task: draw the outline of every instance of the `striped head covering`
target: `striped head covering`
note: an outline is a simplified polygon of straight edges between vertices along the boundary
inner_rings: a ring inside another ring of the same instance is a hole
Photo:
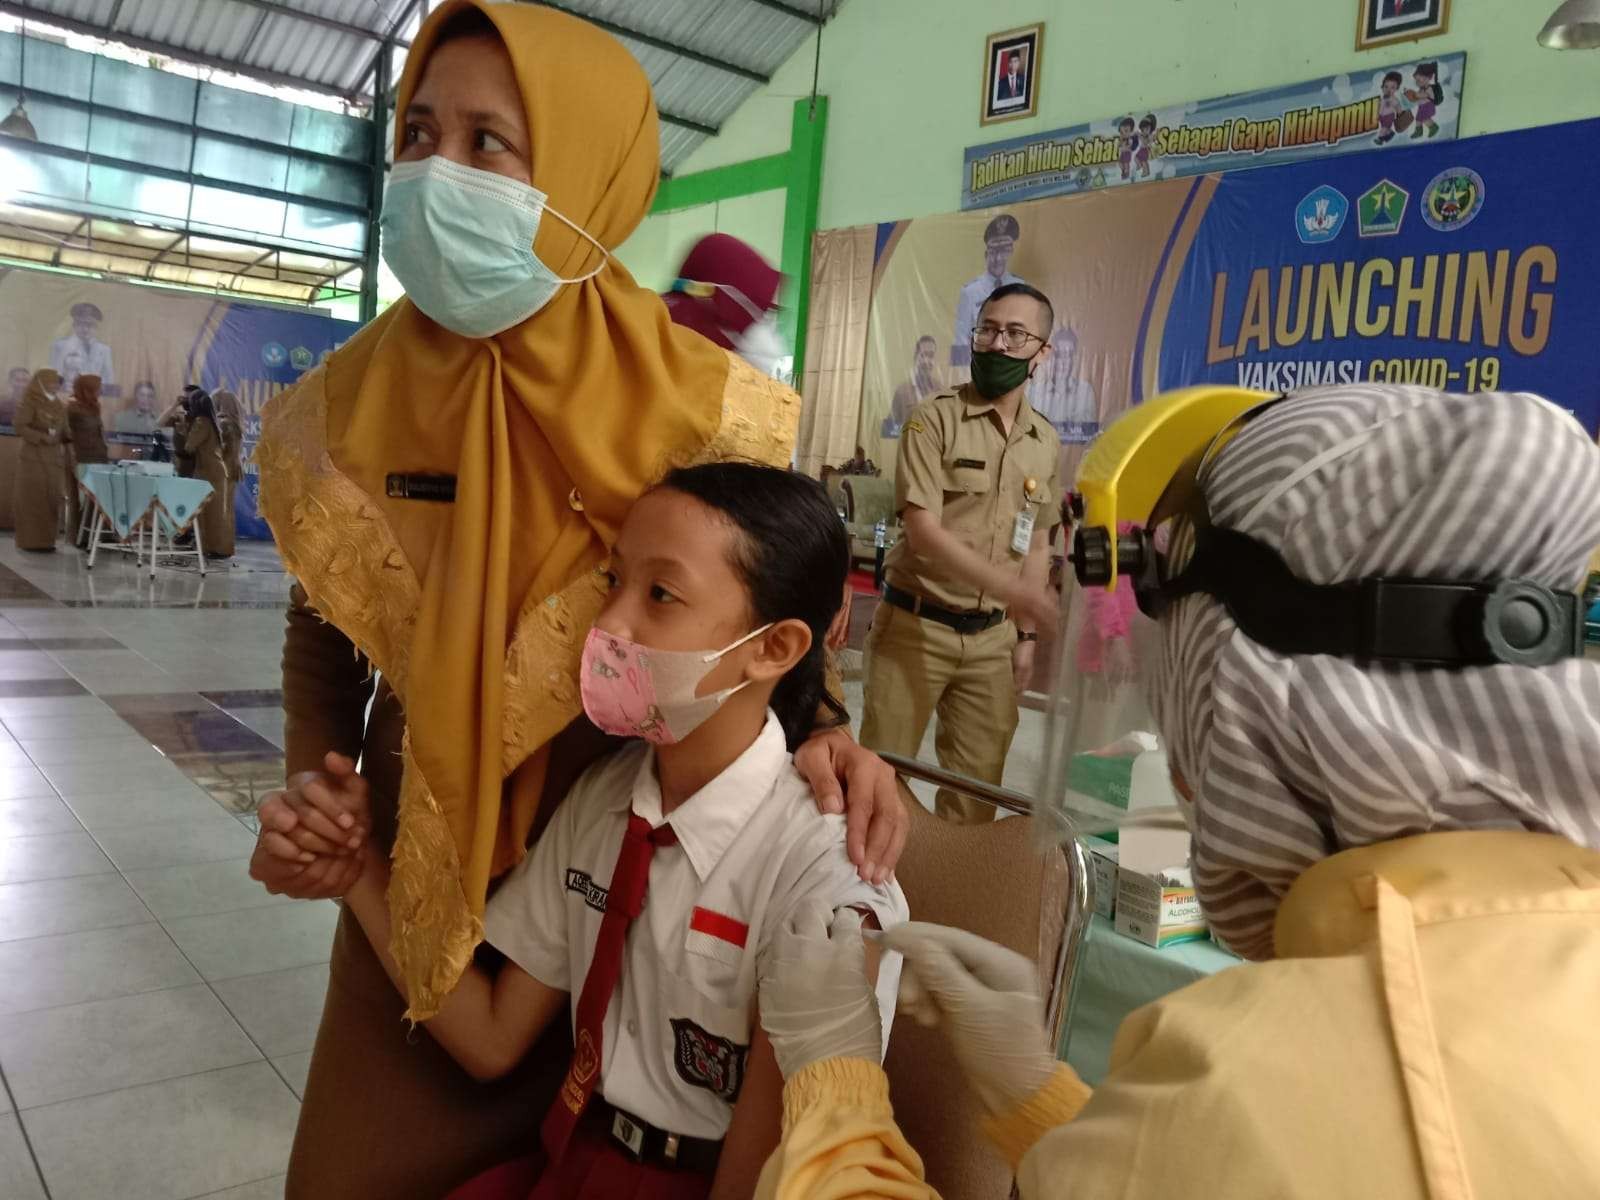
[[[1453,670],[1367,665],[1328,655],[1278,655],[1246,637],[1210,595],[1182,599],[1164,619],[1151,703],[1173,765],[1195,796],[1192,864],[1197,889],[1215,935],[1246,958],[1270,958],[1277,905],[1302,871],[1341,850],[1433,831],[1486,828],[1548,831],[1600,848],[1600,665],[1576,659],[1541,668],[1498,665]],[[1299,578],[1325,584],[1378,575],[1431,579],[1530,579],[1560,591],[1580,588],[1590,554],[1600,541],[1600,450],[1573,418],[1540,398],[1523,394],[1452,395],[1406,386],[1355,385],[1309,391],[1251,421],[1211,464],[1204,484],[1213,525],[1250,534],[1278,550]],[[1175,566],[1192,553],[1192,528],[1174,533]]]

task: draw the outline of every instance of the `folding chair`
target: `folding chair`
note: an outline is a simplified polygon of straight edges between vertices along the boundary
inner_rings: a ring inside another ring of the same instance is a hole
[[[913,820],[908,841],[896,871],[914,919],[963,928],[1028,956],[1038,964],[1049,1044],[1058,1046],[1069,994],[1093,909],[1093,869],[1085,848],[1075,839],[1042,855],[1037,846],[1030,798],[902,756],[883,755],[901,776],[901,793]],[[924,1162],[928,1179],[944,1196],[973,1200],[1005,1200],[1013,1190],[1012,1171],[980,1133],[983,1110],[969,1089],[943,1031],[925,1029],[909,1017],[896,1016],[885,1061],[897,1122]],[[980,825],[955,825],[934,815],[911,794],[906,777],[949,788],[1021,817]]]

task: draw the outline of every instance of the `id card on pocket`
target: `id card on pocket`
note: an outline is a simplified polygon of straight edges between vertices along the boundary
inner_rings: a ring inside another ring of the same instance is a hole
[[[1021,554],[1028,554],[1035,522],[1035,515],[1031,508],[1024,508],[1017,513],[1014,523],[1011,545],[1012,551]]]

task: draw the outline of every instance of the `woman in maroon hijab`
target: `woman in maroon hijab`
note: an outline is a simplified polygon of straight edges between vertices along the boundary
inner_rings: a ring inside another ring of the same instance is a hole
[[[701,238],[689,252],[673,285],[663,298],[674,323],[693,329],[725,349],[734,351],[764,373],[782,378],[782,372],[790,366],[790,351],[783,343],[775,325],[774,312],[782,276],[755,249],[731,235],[717,233]]]

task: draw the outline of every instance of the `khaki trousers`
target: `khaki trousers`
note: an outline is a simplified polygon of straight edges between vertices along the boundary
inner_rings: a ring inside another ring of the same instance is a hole
[[[935,741],[937,760],[943,768],[998,785],[1019,719],[1012,664],[1017,631],[1009,619],[979,634],[967,635],[884,602],[879,605],[865,643],[862,744],[870,749],[910,756],[918,754],[930,717],[939,715]],[[938,815],[962,825],[994,820],[995,810],[989,805],[941,788],[935,800]]]

